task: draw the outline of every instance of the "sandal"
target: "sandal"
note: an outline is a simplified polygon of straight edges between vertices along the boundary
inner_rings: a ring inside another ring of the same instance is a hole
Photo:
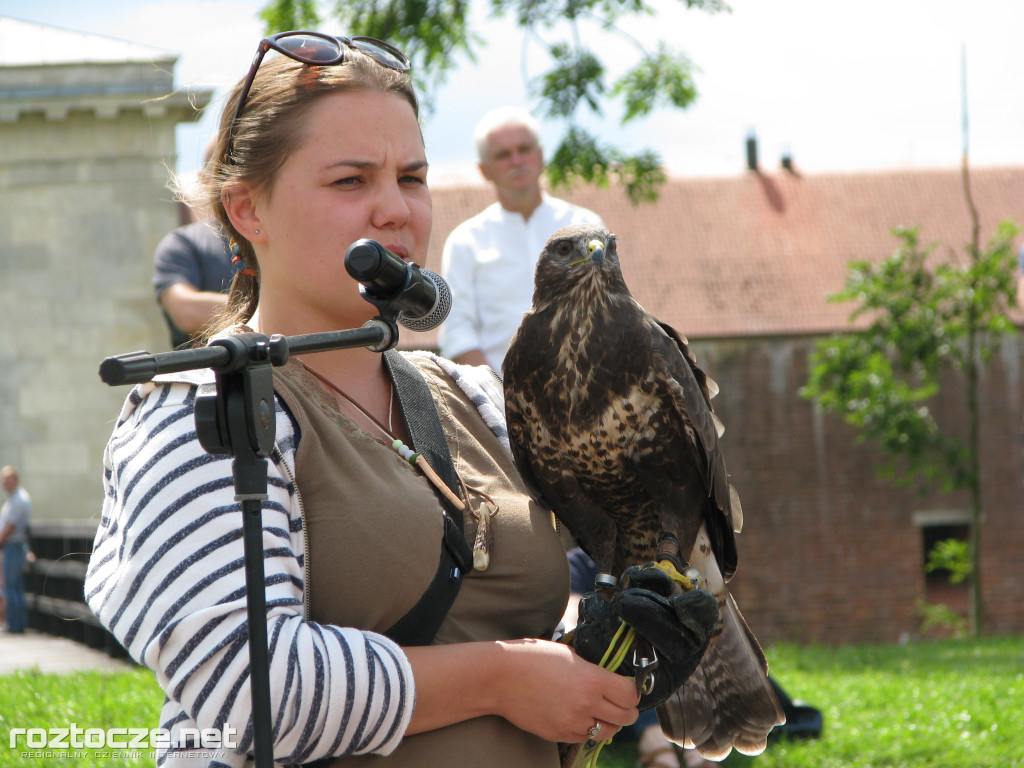
[[[639,756],[638,763],[638,768],[675,768],[680,764],[677,758],[674,762],[662,760],[664,756],[670,754],[675,756],[676,752],[673,746],[665,746]]]

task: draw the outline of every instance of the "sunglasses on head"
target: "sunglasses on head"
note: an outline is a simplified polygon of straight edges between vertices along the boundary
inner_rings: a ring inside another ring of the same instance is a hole
[[[272,35],[261,40],[245,82],[229,129],[228,144],[229,151],[232,146],[238,120],[245,106],[255,76],[267,52],[274,50],[304,64],[314,66],[329,66],[344,63],[346,47],[369,56],[383,66],[399,71],[408,71],[411,66],[409,59],[400,51],[387,43],[371,37],[359,36],[349,38],[308,31],[289,31]]]

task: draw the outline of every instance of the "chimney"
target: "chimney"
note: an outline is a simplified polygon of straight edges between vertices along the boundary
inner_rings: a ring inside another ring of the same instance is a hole
[[[784,170],[790,173],[794,173],[793,158],[791,153],[789,150],[785,150],[781,155],[780,164]]]
[[[756,134],[752,128],[748,133],[746,141],[746,147],[747,167],[749,171],[759,172],[758,163],[758,150]]]

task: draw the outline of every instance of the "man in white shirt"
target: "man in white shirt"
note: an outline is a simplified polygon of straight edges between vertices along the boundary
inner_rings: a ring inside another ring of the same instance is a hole
[[[445,243],[440,271],[452,290],[452,310],[438,332],[441,354],[460,363],[488,365],[499,373],[508,346],[532,300],[536,264],[541,251],[552,233],[570,224],[602,224],[598,214],[545,194],[539,183],[545,166],[537,121],[521,108],[503,107],[485,114],[474,134],[481,174],[494,186],[498,201],[454,229]]]

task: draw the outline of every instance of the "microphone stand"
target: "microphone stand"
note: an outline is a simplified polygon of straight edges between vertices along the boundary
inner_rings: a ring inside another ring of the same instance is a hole
[[[195,420],[198,439],[208,453],[233,455],[232,471],[236,500],[242,503],[244,556],[252,707],[253,746],[256,768],[273,768],[273,751],[265,589],[262,502],[267,499],[268,459],[274,447],[276,420],[271,366],[283,366],[292,355],[363,346],[382,353],[398,342],[397,313],[386,306],[388,302],[363,296],[382,312],[359,329],[291,336],[244,333],[214,339],[207,347],[162,353],[134,352],[103,359],[99,371],[101,379],[110,386],[148,382],[158,374],[210,367],[215,373],[216,385],[212,392],[207,385],[201,386],[195,402]]]

